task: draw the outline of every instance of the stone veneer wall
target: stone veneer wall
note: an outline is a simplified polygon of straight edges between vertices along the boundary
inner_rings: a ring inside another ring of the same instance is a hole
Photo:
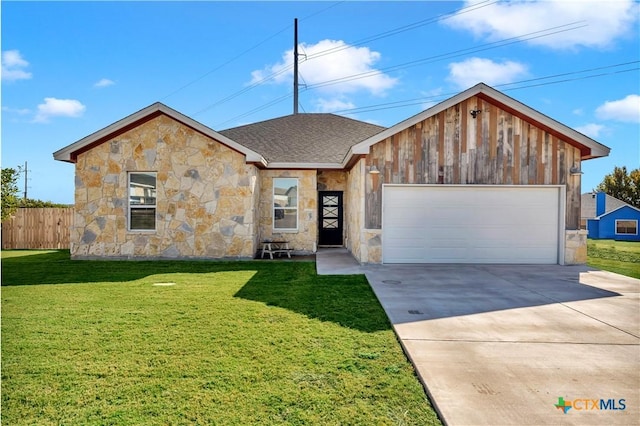
[[[317,170],[260,170],[260,196],[259,219],[259,240],[272,239],[284,239],[288,241],[290,247],[295,253],[302,254],[312,253],[316,247],[318,224],[317,213],[318,209],[317,200]],[[287,178],[298,178],[298,231],[273,231],[273,178]]]
[[[259,188],[258,170],[255,166],[246,164],[244,156],[220,143],[166,116],[161,115],[79,155],[76,163],[75,220],[71,235],[71,252],[73,258],[94,257],[139,258],[245,258],[252,257],[257,249],[255,218]],[[134,171],[157,172],[156,231],[128,231],[128,172]]]
[[[564,259],[565,265],[584,264],[587,262],[587,236],[588,232],[585,230],[565,230],[565,242]]]
[[[345,208],[345,212],[349,212],[344,217],[345,233],[346,237],[345,246],[359,262],[367,262],[362,258],[361,247],[361,233],[364,220],[364,183],[362,178],[363,174],[364,160],[359,160],[347,173],[347,181],[346,190],[343,202]]]
[[[324,171],[320,170],[322,171],[318,171],[317,178],[317,191],[346,191],[347,185],[347,174],[343,171],[336,171],[334,170]]]
[[[363,252],[366,252],[366,263],[378,264],[382,263],[382,229],[364,229],[362,235],[363,245]]]
[[[346,232],[348,238],[346,247],[360,263],[368,263],[377,264],[382,263],[382,229],[367,229],[364,227],[365,221],[365,179],[367,172],[367,165],[365,159],[360,159],[349,171],[347,176],[346,207],[349,212],[348,216],[345,216]]]

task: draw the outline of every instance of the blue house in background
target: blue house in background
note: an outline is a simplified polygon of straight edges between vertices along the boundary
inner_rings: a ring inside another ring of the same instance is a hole
[[[629,241],[640,241],[640,235],[638,227],[640,220],[640,209],[634,207],[618,200],[622,204],[613,210],[607,211],[606,206],[607,198],[612,198],[601,192],[595,194],[595,199],[596,217],[592,219],[587,219],[588,238],[597,239],[609,239]]]

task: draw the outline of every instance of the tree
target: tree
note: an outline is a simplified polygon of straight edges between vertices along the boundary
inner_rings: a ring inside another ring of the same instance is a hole
[[[629,174],[625,166],[621,167],[616,166],[611,174],[606,175],[601,183],[596,187],[597,191],[602,192],[619,199],[635,207],[640,208],[640,168],[632,170]]]
[[[1,217],[2,221],[11,216],[19,208],[65,207],[69,207],[69,205],[40,200],[38,199],[21,198],[18,196],[19,192],[18,183],[19,178],[23,168],[19,167],[17,169],[9,168],[2,168],[1,209],[2,216]]]
[[[20,202],[19,207],[24,208],[64,208],[71,206],[67,204],[55,203],[51,201],[46,201],[38,199],[33,199],[27,198],[29,199],[21,199]]]
[[[17,184],[19,176],[18,170],[11,168],[2,168],[1,173],[1,220],[3,221],[12,215],[19,206],[18,190],[18,186]]]

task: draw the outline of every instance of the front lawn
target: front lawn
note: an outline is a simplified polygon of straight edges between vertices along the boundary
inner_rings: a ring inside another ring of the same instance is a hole
[[[599,240],[587,239],[588,257],[588,265],[596,268],[621,274],[636,278],[640,278],[640,242],[631,242],[608,240]]]
[[[97,261],[70,261],[68,251],[3,251],[2,256],[2,424],[323,424],[440,424],[395,337],[386,316],[363,276],[316,276],[313,262]]]

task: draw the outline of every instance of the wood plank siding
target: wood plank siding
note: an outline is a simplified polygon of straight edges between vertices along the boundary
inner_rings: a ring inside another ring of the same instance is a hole
[[[506,111],[484,99],[474,96],[418,123],[372,146],[367,159],[367,166],[374,165],[382,172],[378,175],[367,174],[365,191],[366,201],[365,226],[369,229],[380,229],[382,222],[382,187],[383,183],[396,184],[470,184],[521,185],[566,185],[566,229],[579,229],[580,211],[580,175],[570,175],[570,168],[575,165],[580,167],[581,155],[580,149],[530,122],[524,117]],[[480,110],[475,119],[471,114],[471,110]]]

